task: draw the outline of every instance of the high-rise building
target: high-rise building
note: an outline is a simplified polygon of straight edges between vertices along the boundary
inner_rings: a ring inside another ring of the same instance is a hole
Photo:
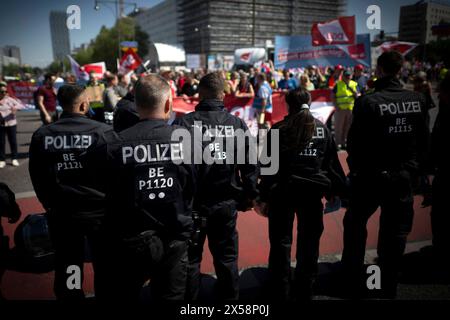
[[[223,54],[232,54],[236,48],[251,47],[265,47],[269,40],[273,42],[276,35],[294,35],[309,34],[312,23],[333,19],[343,14],[345,10],[346,0],[280,0],[276,1],[270,0],[178,0],[179,22],[180,33],[186,53]]]
[[[413,5],[403,6],[400,8],[399,31],[399,40],[420,43],[420,44],[427,43],[434,40],[437,40],[437,36],[432,34],[432,26],[450,22],[450,6],[443,3],[444,2],[426,1],[420,1]]]
[[[17,64],[22,65],[20,48],[16,46],[8,45],[3,47],[1,52],[3,57],[6,57],[13,58],[13,61],[17,61]]]
[[[140,28],[150,36],[150,40],[155,43],[163,43],[173,45],[181,45],[181,40],[178,33],[178,23],[177,0],[167,0],[147,9],[140,9],[138,13],[133,15]]]
[[[67,16],[66,12],[52,11],[51,10],[49,19],[50,23],[50,27],[54,60],[63,60],[70,52],[70,46],[69,31],[66,24]]]

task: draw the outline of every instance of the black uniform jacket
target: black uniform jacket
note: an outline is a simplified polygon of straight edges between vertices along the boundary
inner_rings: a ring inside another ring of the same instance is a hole
[[[117,103],[115,113],[114,111],[113,125],[115,132],[119,132],[129,128],[139,122],[139,115],[137,112],[134,100],[134,94],[129,91],[126,96]]]
[[[327,127],[320,120],[315,119],[315,132],[312,139],[305,148],[301,149],[288,146],[289,135],[286,125],[289,115],[281,121],[273,125],[272,130],[279,130],[279,169],[276,175],[261,176],[261,180],[259,186],[261,202],[268,202],[271,198],[271,193],[277,188],[281,188],[292,191],[294,194],[303,191],[312,192],[316,192],[325,196],[335,195],[344,196],[346,191],[345,182],[346,178],[338,158],[335,142]],[[274,142],[271,137],[271,133],[269,130],[268,137],[267,147],[270,151]],[[292,193],[285,196],[292,197]]]
[[[113,129],[111,127],[90,119],[82,115],[64,112],[59,120],[54,123],[40,127],[33,135],[29,152],[29,170],[34,189],[39,200],[45,209],[56,212],[58,216],[81,218],[101,218],[104,214],[104,191],[104,183],[96,179],[86,167],[81,158],[88,148],[96,145],[104,140],[103,136]]]
[[[187,131],[184,127],[170,126],[163,120],[141,120],[135,125],[123,131],[117,136],[111,136],[105,145],[107,150],[100,149],[95,152],[106,156],[106,165],[103,170],[99,170],[103,180],[107,181],[107,215],[105,221],[106,225],[118,235],[125,237],[132,236],[147,230],[156,230],[171,239],[185,239],[190,236],[192,225],[192,204],[196,177],[195,168],[191,161],[186,161],[188,153],[192,156],[194,148],[186,147],[180,139],[174,139],[171,134],[177,129]],[[97,159],[105,157],[100,154]]]
[[[200,170],[197,193],[195,199],[195,205],[203,205],[210,206],[223,201],[236,200],[238,204],[249,199],[254,199],[257,195],[256,184],[259,170],[255,157],[253,162],[250,155],[255,149],[250,150],[251,145],[249,141],[253,138],[249,135],[247,126],[244,121],[228,112],[224,107],[223,100],[203,100],[196,106],[195,111],[176,119],[174,123],[189,128],[196,128],[202,138],[203,153],[212,159],[209,164],[204,160]],[[227,150],[227,141],[234,141],[232,150]],[[243,134],[247,132],[245,140],[237,138],[238,132]]]
[[[426,124],[424,111],[425,105],[424,96],[419,93],[403,89],[399,80],[394,77],[387,77],[376,80],[374,92],[360,97],[355,101],[353,112],[353,119],[347,140],[349,168],[352,173],[363,172],[377,172],[389,170],[400,170],[404,169],[414,172],[426,170],[428,149],[429,129]]]
[[[446,105],[441,102],[439,106],[439,111],[434,125],[433,130],[431,137],[431,158],[430,162],[431,166],[431,173],[435,170],[439,173],[449,175],[450,171],[449,162],[449,154],[448,149],[444,146],[448,146],[449,142],[450,130],[450,123],[448,123],[450,120],[450,105]]]

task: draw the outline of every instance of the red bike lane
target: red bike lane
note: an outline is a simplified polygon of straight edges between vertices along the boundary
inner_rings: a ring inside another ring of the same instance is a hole
[[[239,239],[239,268],[247,268],[251,266],[267,265],[269,250],[268,229],[267,219],[260,216],[252,211],[239,213],[238,223]],[[7,270],[2,278],[1,289],[3,296],[7,299],[55,299],[52,291],[53,279],[53,272],[36,274]],[[343,217],[346,209],[341,209],[337,212],[326,214],[324,218],[324,232],[321,239],[320,254],[324,255],[341,253],[343,248]],[[415,196],[415,215],[413,228],[408,240],[410,242],[427,240],[431,239],[430,214],[430,208],[421,208],[422,196]],[[22,219],[29,214],[40,213],[43,209],[36,197],[20,199],[17,201],[22,211]],[[376,248],[377,240],[379,213],[379,209],[370,219],[367,226],[368,232],[367,249]],[[93,273],[91,263],[85,263],[85,271],[84,288],[87,295],[93,293]],[[214,269],[211,256],[205,243],[204,259],[202,266],[202,273],[213,273]],[[3,225],[6,233],[10,238],[10,247],[14,247],[13,235],[16,225],[9,225],[4,218]],[[344,160],[345,154],[340,152],[341,163],[345,164]],[[296,232],[295,227],[293,233],[295,247]],[[296,259],[293,253],[292,260]]]

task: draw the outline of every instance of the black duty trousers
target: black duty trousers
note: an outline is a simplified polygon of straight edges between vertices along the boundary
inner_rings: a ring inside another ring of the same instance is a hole
[[[411,230],[413,221],[413,195],[411,174],[405,170],[388,172],[359,174],[351,177],[351,198],[349,202],[349,206],[344,218],[344,248],[342,260],[345,271],[351,282],[358,286],[364,283],[362,276],[367,273],[363,270],[366,245],[367,231],[366,225],[369,219],[379,206],[381,209],[378,239],[378,261],[381,271],[381,289],[392,298],[396,294],[397,278],[402,256],[405,249],[407,237]]]
[[[288,300],[290,292],[291,249],[294,217],[297,215],[297,239],[296,258],[297,262],[295,270],[294,294],[298,299],[305,295],[309,296],[311,293],[313,280],[317,274],[320,238],[323,231],[323,213],[322,194],[315,192],[310,193],[305,190],[297,190],[296,194],[293,194],[293,190],[286,190],[271,198],[269,205],[269,235],[270,243],[269,266],[269,285],[271,298],[275,300]]]
[[[107,267],[105,256],[105,237],[101,225],[97,222],[82,221],[71,219],[61,219],[56,212],[51,212],[48,217],[49,234],[55,251],[55,268],[54,291],[56,298],[60,300],[75,300],[84,298],[84,293],[82,287],[78,288],[72,286],[77,281],[72,277],[76,277],[75,272],[72,266],[77,266],[80,271],[80,281],[82,286],[84,277],[83,268],[86,256],[86,240],[89,247],[90,257],[91,255],[94,271],[94,287],[96,297],[101,297],[104,293],[105,285],[108,280],[105,272]]]
[[[239,296],[238,250],[238,233],[236,229],[237,215],[236,204],[234,200],[227,200],[210,207],[209,206],[206,221],[206,227],[201,229],[195,245],[189,246],[189,257],[188,276],[186,300],[197,300],[200,287],[200,267],[202,259],[203,247],[207,236],[210,251],[213,257],[213,261],[217,278],[216,292],[218,300],[236,300]]]

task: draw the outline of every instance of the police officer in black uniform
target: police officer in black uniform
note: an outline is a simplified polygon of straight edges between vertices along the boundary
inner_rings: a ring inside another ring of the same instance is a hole
[[[322,197],[327,196],[330,201],[345,192],[345,175],[338,159],[335,142],[326,125],[313,117],[309,109],[311,98],[309,92],[301,87],[287,93],[285,98],[288,106],[288,115],[281,121],[273,125],[267,136],[267,148],[271,151],[274,141],[271,135],[277,129],[279,133],[279,149],[280,161],[278,173],[274,175],[262,175],[259,187],[260,193],[256,208],[258,213],[268,217],[269,221],[270,254],[269,259],[269,278],[270,298],[277,300],[287,300],[291,296],[296,299],[310,299],[312,295],[312,286],[318,269],[319,245],[321,235],[323,231],[323,210]],[[294,218],[297,213],[298,226],[296,258],[297,262],[295,273],[295,285],[291,293],[289,284],[290,280],[292,233]]]
[[[198,213],[201,227],[199,235],[195,241],[195,245],[190,246],[189,259],[189,278],[186,298],[195,300],[198,296],[200,283],[200,266],[202,258],[203,247],[206,237],[213,257],[217,280],[216,292],[219,299],[226,300],[237,299],[239,294],[238,277],[238,234],[236,229],[237,211],[247,211],[252,205],[252,200],[257,196],[256,181],[258,173],[257,164],[251,164],[250,157],[249,140],[238,142],[235,133],[239,129],[245,132],[249,129],[242,120],[230,114],[224,107],[224,81],[218,73],[211,73],[204,76],[199,82],[199,93],[200,103],[196,106],[195,111],[175,120],[175,122],[189,128],[193,127],[202,129],[203,145],[214,162],[207,160],[202,166],[199,179],[198,188],[194,201],[194,209]],[[227,140],[236,140],[233,150],[227,150],[226,145]],[[237,161],[228,161],[232,159],[236,160],[239,155],[246,159],[243,164],[236,164]]]
[[[64,85],[59,89],[57,97],[63,111],[60,119],[54,123],[42,127],[34,133],[31,142],[29,156],[29,171],[36,195],[48,214],[48,220],[50,236],[55,250],[55,272],[54,291],[57,299],[79,299],[84,297],[84,293],[77,283],[82,283],[83,277],[83,265],[85,257],[85,238],[89,241],[94,266],[96,295],[101,296],[102,285],[103,281],[101,277],[102,261],[101,257],[103,236],[102,227],[105,203],[104,198],[104,183],[96,179],[81,160],[82,156],[90,146],[96,145],[112,129],[108,126],[87,118],[86,115],[89,109],[89,100],[83,87],[75,85]],[[73,265],[78,266],[80,272],[68,267]],[[77,279],[79,273],[81,278]]]
[[[424,173],[429,136],[423,111],[425,101],[421,94],[403,89],[398,77],[403,61],[402,57],[397,51],[384,52],[377,60],[377,70],[379,77],[375,84],[375,91],[356,100],[353,112],[353,120],[348,137],[348,163],[350,170],[351,196],[348,209],[344,219],[344,248],[342,261],[348,281],[346,285],[352,295],[360,295],[365,286],[367,280],[360,275],[368,276],[363,268],[367,233],[366,224],[371,215],[381,206],[381,211],[378,241],[378,261],[381,271],[381,297],[392,298],[396,296],[397,276],[400,260],[404,251],[407,237],[412,228],[413,216],[413,190],[416,185],[417,177]]]
[[[131,127],[139,122],[139,115],[136,109],[135,101],[134,96],[134,88],[133,91],[129,92],[117,103],[116,108],[114,112],[113,123],[113,127],[116,132],[120,132]]]
[[[158,300],[182,300],[185,294],[188,256],[188,243],[192,230],[192,213],[191,209],[195,183],[195,175],[194,166],[190,160],[193,150],[183,144],[181,140],[175,138],[175,131],[189,132],[184,128],[166,124],[171,112],[172,102],[170,87],[164,79],[155,75],[148,75],[141,78],[135,86],[135,102],[141,120],[135,125],[121,132],[117,138],[107,141],[106,159],[107,161],[105,178],[108,182],[106,224],[108,231],[108,239],[112,242],[110,254],[112,276],[111,299],[139,301],[142,286],[150,277],[151,298]],[[97,152],[104,152],[101,147]]]
[[[439,111],[433,129],[431,137],[431,143],[432,165],[434,176],[432,191],[432,207],[431,218],[433,238],[433,252],[439,264],[439,268],[445,272],[443,275],[450,279],[450,235],[448,231],[450,224],[450,216],[448,212],[448,181],[450,181],[450,173],[448,152],[444,146],[448,144],[450,117],[450,73],[444,79],[440,85],[439,96]]]

